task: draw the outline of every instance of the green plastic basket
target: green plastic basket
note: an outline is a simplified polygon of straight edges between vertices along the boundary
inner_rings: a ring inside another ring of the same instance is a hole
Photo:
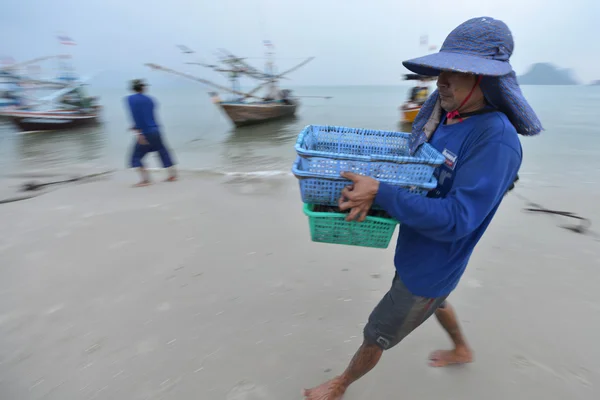
[[[310,230],[312,241],[316,242],[378,248],[387,248],[398,223],[395,219],[388,218],[368,216],[364,222],[346,221],[347,214],[342,213],[322,212],[318,212],[314,211],[314,205],[308,204],[304,204],[304,212],[308,217]]]

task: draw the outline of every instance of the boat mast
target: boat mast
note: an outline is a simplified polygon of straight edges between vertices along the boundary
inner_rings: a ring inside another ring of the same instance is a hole
[[[68,84],[77,80],[77,76],[75,74],[75,70],[73,65],[72,56],[70,52],[66,52],[58,57],[57,80],[59,82],[63,81]],[[64,47],[68,47],[75,46],[76,42],[70,37],[63,32],[59,32],[57,35],[59,46]]]
[[[230,94],[236,94],[241,92],[241,86],[239,81],[240,75],[237,64],[238,61],[236,57],[228,54],[220,61],[229,67],[225,70],[220,70],[223,72],[227,72],[231,86]],[[238,101],[240,98],[231,96],[229,101]]]
[[[263,42],[265,46],[265,56],[266,60],[265,65],[265,73],[268,80],[267,93],[267,97],[275,99],[277,94],[277,89],[275,71],[273,55],[274,57],[274,46],[270,40],[264,40]]]
[[[230,72],[230,79],[231,83],[232,93],[237,92],[241,92],[239,80],[239,76],[237,71],[234,70]],[[236,99],[231,99],[234,100]]]

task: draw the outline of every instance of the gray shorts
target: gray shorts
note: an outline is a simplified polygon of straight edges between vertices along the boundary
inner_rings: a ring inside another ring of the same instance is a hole
[[[384,350],[392,348],[426,320],[440,307],[444,307],[444,302],[447,296],[436,298],[429,298],[413,295],[404,285],[396,273],[390,289],[372,312],[364,329],[364,335],[365,339],[368,343],[375,344]]]

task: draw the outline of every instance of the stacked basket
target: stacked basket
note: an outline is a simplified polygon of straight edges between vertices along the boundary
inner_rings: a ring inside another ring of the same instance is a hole
[[[440,153],[427,143],[421,146],[414,155],[410,156],[408,149],[408,133],[382,131],[331,126],[310,125],[305,127],[299,135],[295,147],[298,156],[291,171],[298,179],[305,213],[308,217],[312,241],[319,242],[381,248],[387,248],[398,222],[381,210],[374,206],[364,222],[346,221],[347,213],[342,212],[337,208],[342,189],[352,183],[339,175],[346,171],[369,176],[391,185],[405,188],[417,194],[424,195],[436,187],[437,183],[433,175],[434,169],[443,163],[444,158]]]

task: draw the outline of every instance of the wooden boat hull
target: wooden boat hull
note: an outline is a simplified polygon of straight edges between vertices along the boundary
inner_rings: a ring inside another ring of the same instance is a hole
[[[11,110],[13,111],[0,111],[0,115],[7,117],[22,131],[36,131],[65,130],[90,125],[98,122],[98,112],[86,113],[79,113],[60,111],[50,111],[44,112]]]
[[[292,116],[295,114],[298,104],[296,101],[289,104],[271,102],[259,103],[233,103],[221,102],[219,105],[233,123],[237,126],[243,126],[257,124],[281,118]]]
[[[402,121],[400,122],[407,123],[413,123],[415,119],[421,108],[421,106],[417,106],[419,107],[415,107],[407,108],[403,107],[401,108],[402,116]]]

